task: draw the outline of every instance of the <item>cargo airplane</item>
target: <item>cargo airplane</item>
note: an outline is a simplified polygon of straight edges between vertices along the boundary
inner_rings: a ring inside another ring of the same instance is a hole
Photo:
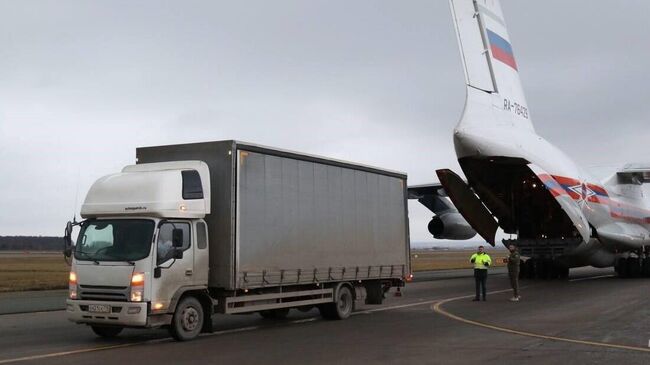
[[[466,181],[448,169],[436,170],[440,183],[410,188],[410,197],[417,199],[435,212],[434,205],[425,203],[442,199],[441,187],[454,204],[459,213],[480,236],[494,246],[497,227],[514,238],[502,240],[504,245],[515,244],[528,259],[522,266],[522,275],[533,278],[560,278],[568,276],[569,268],[584,266],[607,267],[614,266],[620,276],[650,275],[650,201],[643,195],[642,184],[650,182],[650,164],[628,164],[604,181],[594,179],[563,152],[535,132],[520,80],[518,68],[498,0],[450,0],[466,82],[466,100],[463,113],[453,133],[455,150]],[[445,214],[435,216],[429,227],[433,234],[445,238],[454,238],[453,234],[445,236]],[[462,227],[463,223],[455,216],[449,227]]]

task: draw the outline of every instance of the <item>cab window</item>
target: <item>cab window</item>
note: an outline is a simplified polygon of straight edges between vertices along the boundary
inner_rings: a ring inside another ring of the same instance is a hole
[[[182,176],[182,195],[183,199],[187,200],[196,199],[203,199],[203,192],[201,180],[199,173],[195,170],[186,170],[181,172]]]
[[[159,265],[171,259],[173,255],[172,233],[174,229],[183,229],[183,241],[182,250],[185,251],[190,247],[190,227],[189,223],[173,222],[166,222],[161,225],[159,231],[157,245],[157,264]]]

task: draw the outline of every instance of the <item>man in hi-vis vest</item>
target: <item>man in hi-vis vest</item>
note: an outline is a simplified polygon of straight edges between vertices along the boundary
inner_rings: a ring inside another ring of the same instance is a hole
[[[476,290],[476,295],[473,301],[479,301],[482,295],[482,300],[485,301],[486,299],[486,287],[487,275],[488,269],[491,264],[491,259],[489,255],[484,252],[484,246],[478,246],[478,252],[474,253],[470,258],[470,262],[474,265],[474,274]]]

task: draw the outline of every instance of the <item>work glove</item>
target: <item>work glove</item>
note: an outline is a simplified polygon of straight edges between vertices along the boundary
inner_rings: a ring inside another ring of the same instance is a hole
[[[485,267],[489,267],[489,263],[487,262],[485,262],[483,263]]]
[[[475,259],[473,257],[471,260],[471,263],[475,263]]]

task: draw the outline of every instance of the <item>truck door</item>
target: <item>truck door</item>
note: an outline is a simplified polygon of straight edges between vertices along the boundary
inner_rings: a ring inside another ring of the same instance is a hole
[[[193,285],[194,279],[194,256],[192,240],[192,231],[190,223],[186,221],[165,221],[160,225],[158,235],[156,242],[156,266],[160,272],[160,276],[153,279],[152,292],[152,300],[167,307],[172,297],[180,287]],[[180,248],[183,253],[183,258],[174,258],[173,233],[173,229],[179,229],[183,231],[182,244]]]

